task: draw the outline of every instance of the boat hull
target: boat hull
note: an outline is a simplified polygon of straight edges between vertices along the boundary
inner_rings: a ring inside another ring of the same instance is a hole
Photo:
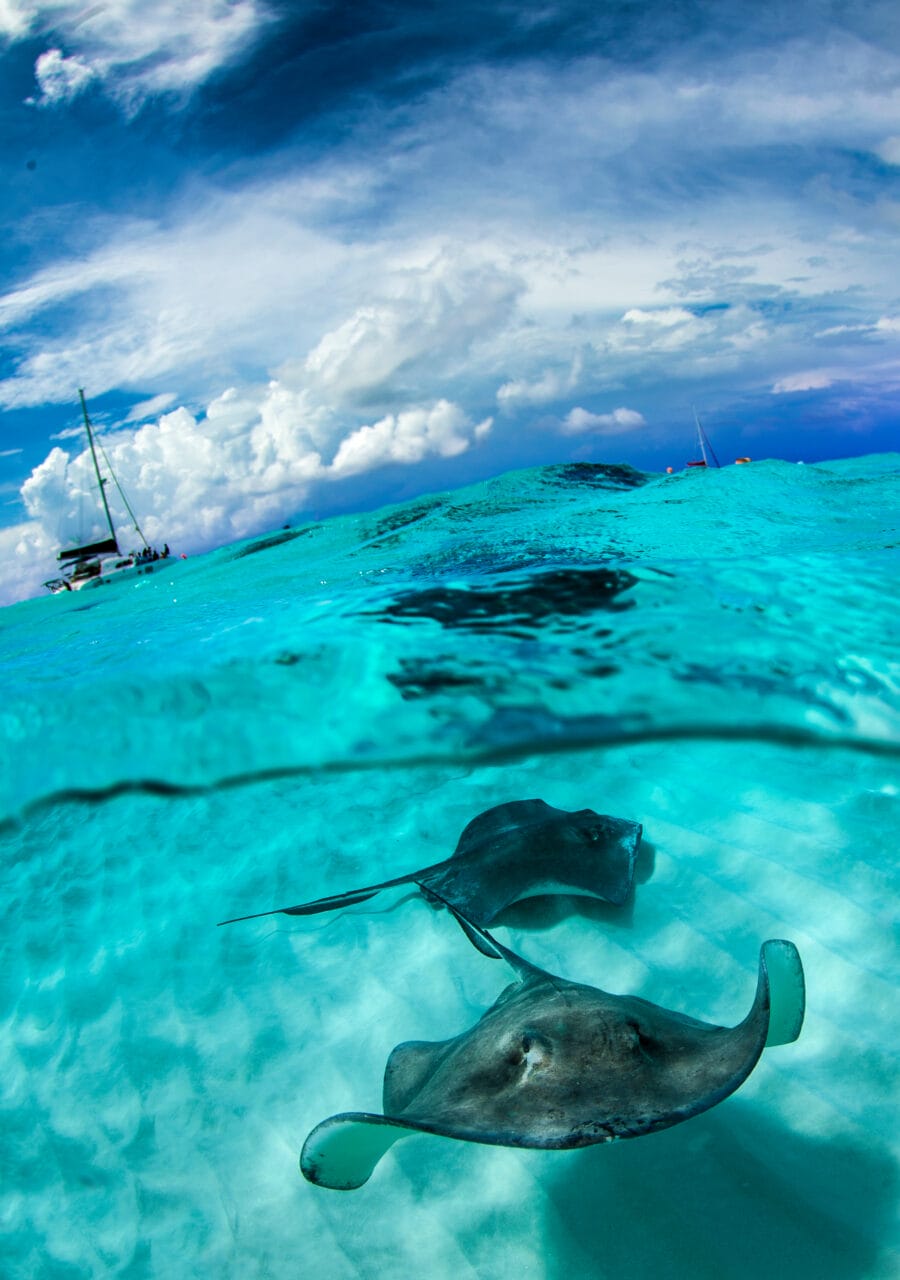
[[[54,595],[103,585],[112,581],[119,581],[152,573],[156,567],[168,561],[169,557],[160,557],[155,561],[128,556],[126,557],[109,557],[103,560],[87,562],[80,566],[81,572],[48,580],[44,585]]]

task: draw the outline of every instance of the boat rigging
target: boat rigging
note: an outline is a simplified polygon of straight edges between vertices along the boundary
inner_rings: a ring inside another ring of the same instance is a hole
[[[152,562],[169,557],[169,547],[165,545],[162,554],[150,547],[102,445],[96,440],[87,408],[83,389],[79,389],[79,396],[92,464],[108,535],[76,546],[60,550],[57,559],[65,566],[62,575],[49,580],[43,584],[53,593],[76,590],[90,584],[99,584],[126,570],[149,571]],[[98,448],[141,543],[140,549],[126,554],[122,553],[106,494],[108,479],[101,474],[98,456]]]
[[[713,448],[701,424],[696,408],[692,406],[701,453],[702,460],[691,461],[687,462],[687,467],[710,467],[710,457],[715,468],[721,468]]]

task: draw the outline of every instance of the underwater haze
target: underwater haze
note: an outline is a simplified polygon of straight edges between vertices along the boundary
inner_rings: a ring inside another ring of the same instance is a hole
[[[0,610],[2,935],[0,1073],[0,1273],[11,1280],[352,1277],[601,1277],[611,1280],[888,1280],[900,1269],[900,1171],[897,830],[900,813],[899,454],[803,466],[774,461],[659,477],[622,466],[575,463],[528,470],[366,514],[295,526],[131,579]],[[216,928],[218,921],[379,882],[448,858],[470,819],[499,803],[535,798],[569,811],[587,808],[644,824],[633,894],[623,908],[564,896],[512,906],[491,929],[503,943],[552,973],[731,1027],[753,1002],[760,943],[771,937],[794,941],[805,965],[808,1008],[799,1041],[768,1049],[742,1089],[708,1112],[653,1135],[571,1151],[521,1150],[416,1134],[391,1148],[362,1189],[340,1193],[305,1182],[297,1163],[306,1135],[332,1113],[380,1110],[385,1061],[400,1041],[449,1039],[472,1027],[514,977],[504,963],[478,953],[446,911],[404,886],[329,915],[263,918]]]

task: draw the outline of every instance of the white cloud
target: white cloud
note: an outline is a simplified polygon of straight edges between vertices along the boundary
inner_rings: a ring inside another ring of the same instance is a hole
[[[0,458],[11,457],[22,453],[23,449],[20,447],[0,450]]]
[[[695,319],[693,313],[681,307],[668,307],[654,310],[647,310],[640,308],[629,309],[622,317],[623,323],[639,326],[647,326],[665,329],[691,322]]]
[[[54,558],[57,544],[38,521],[27,521],[0,530],[0,605],[35,594],[43,580],[56,576]]]
[[[713,319],[699,318],[683,307],[667,307],[653,310],[634,308],[627,310],[618,325],[609,332],[606,341],[607,349],[624,353],[638,351],[645,355],[655,352],[672,352],[696,345],[729,327],[731,318],[718,314]]]
[[[70,100],[79,94],[96,76],[96,71],[85,63],[79,56],[64,57],[61,50],[53,48],[40,55],[35,65],[35,74],[41,93],[38,105],[56,105]]]
[[[341,442],[330,468],[331,473],[337,477],[356,474],[386,463],[416,463],[430,454],[445,457],[455,456],[469,449],[472,437],[483,438],[490,429],[490,420],[486,419],[473,428],[468,416],[456,405],[442,399],[430,409],[419,408],[388,415],[373,425],[360,427]]]
[[[458,405],[446,400],[389,414],[372,424],[349,427],[313,398],[308,390],[273,382],[262,388],[226,391],[210,404],[201,418],[181,407],[133,431],[121,430],[98,437],[150,543],[168,542],[174,549],[200,551],[271,528],[302,508],[315,485],[337,481],[389,463],[408,465],[458,455],[489,434],[491,419],[474,423]],[[0,602],[37,591],[41,579],[52,575],[54,549],[99,535],[103,530],[92,463],[87,450],[73,457],[55,446],[22,486],[21,494],[31,522],[0,539],[9,552],[8,562],[0,560]],[[107,494],[123,549],[138,541],[117,491],[108,485]]]
[[[646,425],[643,415],[637,411],[623,407],[618,408],[607,414],[594,414],[580,407],[575,407],[568,413],[561,426],[562,433],[566,435],[585,434],[614,435],[636,430]]]
[[[292,357],[317,335],[315,323],[335,306],[326,285],[339,294],[343,272],[360,270],[367,255],[303,225],[294,213],[284,209],[277,188],[225,198],[210,193],[200,208],[192,208],[172,226],[133,221],[117,227],[113,235],[98,226],[96,249],[44,268],[0,299],[0,324],[16,337],[23,332],[24,355],[14,377],[0,383],[0,403],[19,406],[69,400],[89,369],[93,395],[113,387],[152,387],[164,380],[201,401],[231,379],[235,363],[252,366],[262,359],[270,367]],[[77,298],[79,305],[54,338],[56,309]],[[304,198],[304,182],[296,183],[297,198]]]
[[[893,135],[882,140],[879,144],[874,147],[875,153],[886,163],[893,166],[900,166],[900,135]]]
[[[815,337],[833,337],[846,334],[867,334],[867,335],[900,333],[900,317],[882,316],[873,323],[843,324],[829,327],[816,333]]]
[[[583,366],[583,356],[578,352],[568,370],[547,369],[538,378],[530,381],[526,379],[513,380],[503,384],[497,392],[497,402],[504,411],[511,411],[522,406],[546,404],[572,392],[578,384]]]
[[[163,392],[149,399],[134,405],[127,416],[126,421],[130,423],[140,422],[158,415],[170,407],[177,400],[177,394],[173,392]]]
[[[53,32],[70,54],[64,57],[59,48],[51,48],[37,59],[36,76],[43,95],[39,103],[57,105],[70,99],[95,76],[124,108],[134,111],[146,97],[162,93],[184,96],[249,45],[262,25],[273,19],[263,0],[193,0],[189,5],[177,0],[109,0],[86,9],[80,0],[0,0],[0,33],[13,41],[28,36],[36,27]]]
[[[428,379],[453,371],[477,339],[508,321],[523,284],[514,274],[488,262],[480,262],[458,252],[444,251],[423,265],[396,270],[391,281],[392,296],[357,308],[351,317],[321,339],[305,360],[304,373],[310,385],[336,405],[375,403],[396,396],[406,383],[427,371]]]
[[[791,393],[817,389],[824,389],[832,385],[837,375],[833,370],[825,369],[816,369],[796,373],[780,378],[773,384],[772,391],[776,394]]]
[[[36,15],[36,5],[29,3],[25,3],[21,0],[0,0],[0,36],[13,40],[20,39],[26,35]]]

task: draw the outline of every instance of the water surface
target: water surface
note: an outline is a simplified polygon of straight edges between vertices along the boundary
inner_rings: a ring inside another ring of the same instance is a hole
[[[405,1276],[632,1277],[893,1276],[898,1242],[897,816],[900,805],[900,669],[896,658],[900,457],[889,455],[805,467],[773,462],[665,477],[584,464],[525,471],[389,509],[276,532],[127,582],[25,603],[0,612],[5,697],[0,708],[0,863],[4,945],[0,1085],[4,1274],[12,1277]],[[216,930],[216,920],[382,879],[448,856],[469,819],[494,804],[533,796],[567,809],[590,808],[643,822],[646,841],[633,900],[621,911],[567,898],[516,907],[497,934],[541,967],[729,1025],[750,1008],[761,940],[788,936],[800,949],[809,983],[807,1021],[798,1044],[768,1051],[742,1091],[709,1113],[655,1136],[577,1152],[513,1151],[418,1136],[393,1148],[362,1191],[340,1195],[305,1184],[296,1165],[305,1134],[331,1112],[379,1109],[384,1060],[396,1042],[457,1035],[492,1003],[512,975],[474,951],[448,917],[402,889],[330,917],[278,917]]]

